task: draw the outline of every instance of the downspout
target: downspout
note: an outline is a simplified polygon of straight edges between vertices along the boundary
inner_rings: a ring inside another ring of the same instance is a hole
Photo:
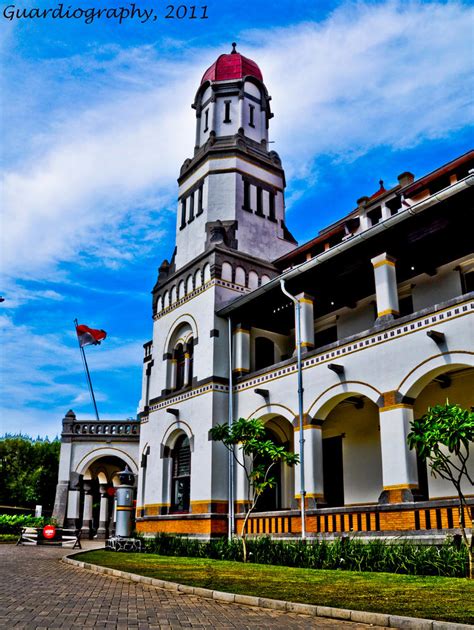
[[[305,485],[304,462],[304,445],[303,422],[303,392],[302,369],[301,346],[301,305],[298,299],[289,293],[286,289],[284,279],[280,279],[280,286],[283,293],[292,300],[295,306],[295,336],[297,355],[298,400],[299,426],[300,465],[300,483],[301,505],[301,532],[302,540],[306,539],[305,506],[305,498],[306,494]]]
[[[232,454],[229,450],[228,457],[228,538],[230,541],[235,533],[234,502],[234,459]],[[232,372],[233,368],[232,359],[232,325],[231,318],[228,316],[228,358],[229,380],[228,411],[228,426],[231,427],[233,422],[233,381]]]

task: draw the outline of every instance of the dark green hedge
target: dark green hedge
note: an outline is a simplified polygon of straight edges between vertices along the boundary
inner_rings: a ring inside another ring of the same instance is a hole
[[[51,519],[41,517],[37,518],[29,515],[12,515],[0,514],[0,534],[9,534],[20,535],[22,527],[41,527],[50,522]]]
[[[452,577],[465,577],[467,569],[468,558],[466,549],[449,539],[442,546],[414,544],[408,542],[390,543],[379,540],[364,542],[360,540],[346,538],[328,542],[278,541],[266,536],[254,539],[247,540],[249,562],[314,569],[336,569],[357,571],[384,572],[417,575],[432,575]],[[184,556],[227,560],[242,561],[242,543],[238,538],[231,541],[223,538],[204,542],[183,537],[158,534],[154,539],[144,539],[145,552],[169,556]]]

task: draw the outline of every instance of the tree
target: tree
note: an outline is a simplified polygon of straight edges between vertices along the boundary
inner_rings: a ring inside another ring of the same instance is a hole
[[[32,507],[36,504],[41,504],[44,508],[49,509],[53,508],[58,473],[60,444],[59,440],[35,439],[22,435],[6,435],[0,438],[0,505],[6,505],[28,507]]]
[[[469,456],[470,445],[474,440],[474,412],[460,407],[458,404],[445,404],[432,407],[419,419],[411,422],[411,431],[407,437],[409,447],[416,450],[421,459],[428,462],[433,476],[438,476],[451,482],[456,489],[459,499],[459,523],[463,541],[468,551],[469,559],[469,578],[474,578],[474,551],[473,547],[474,539],[471,532],[471,541],[469,542],[466,532],[465,514],[468,510],[467,502],[462,490],[463,481],[473,482],[467,467]]]
[[[274,442],[268,437],[264,424],[261,420],[240,418],[231,425],[225,424],[214,426],[210,432],[211,439],[215,441],[221,441],[230,452],[239,466],[243,468],[247,482],[247,497],[248,501],[246,514],[242,525],[241,534],[243,549],[243,561],[247,562],[247,551],[246,540],[248,519],[255,508],[260,497],[267,488],[274,488],[276,481],[270,474],[272,469],[279,461],[291,466],[300,462],[297,454],[287,451],[285,447]],[[236,454],[236,445],[241,453],[241,458]]]

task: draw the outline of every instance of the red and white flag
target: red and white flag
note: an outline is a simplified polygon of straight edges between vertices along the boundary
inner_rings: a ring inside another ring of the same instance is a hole
[[[84,325],[76,325],[76,331],[78,336],[80,348],[89,345],[99,345],[102,340],[106,338],[107,334],[104,330],[93,329],[88,327]]]

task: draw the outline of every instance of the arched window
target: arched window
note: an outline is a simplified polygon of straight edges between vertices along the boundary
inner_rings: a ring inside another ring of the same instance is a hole
[[[263,337],[257,337],[255,340],[255,370],[259,370],[274,364],[275,360],[274,355],[274,345],[273,341],[267,338]]]
[[[174,354],[174,358],[176,362],[176,389],[182,389],[184,385],[185,379],[185,355],[183,345],[179,344],[176,348]]]
[[[190,503],[190,475],[191,453],[189,441],[187,435],[181,435],[176,442],[172,454],[172,476],[171,499],[171,512],[188,512]]]

